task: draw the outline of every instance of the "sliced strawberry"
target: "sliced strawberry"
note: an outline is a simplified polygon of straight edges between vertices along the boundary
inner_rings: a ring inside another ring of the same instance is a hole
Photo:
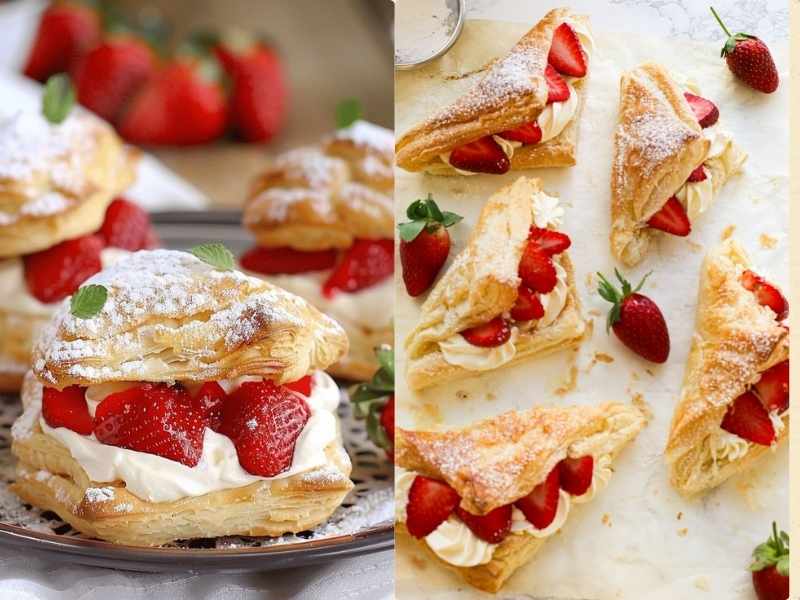
[[[511,335],[511,329],[508,322],[500,316],[498,316],[487,323],[463,330],[459,333],[464,337],[466,341],[475,346],[484,347],[497,347],[507,342]]]
[[[42,400],[42,416],[47,424],[52,428],[65,427],[82,435],[88,435],[92,433],[94,424],[93,419],[89,412],[85,396],[85,388],[76,385],[60,390],[44,386]]]
[[[715,124],[719,117],[719,111],[716,105],[712,102],[702,97],[686,92],[685,91],[684,95],[695,115],[701,127],[705,128]]]
[[[568,100],[570,96],[570,91],[566,82],[556,70],[552,66],[548,65],[545,70],[545,75],[548,87],[548,93],[547,104],[558,102],[562,102]]]
[[[307,397],[311,395],[313,387],[313,379],[311,375],[307,375],[296,381],[289,383],[283,385],[288,388],[301,394]]]
[[[691,225],[685,210],[677,197],[672,196],[659,211],[650,218],[647,223],[651,227],[676,236],[685,237],[691,232]]]
[[[524,250],[519,265],[518,272],[523,284],[535,291],[541,293],[549,293],[556,286],[557,280],[557,274],[552,260],[548,254],[541,250],[536,242],[529,241]]]
[[[514,503],[523,513],[528,521],[538,529],[544,529],[552,523],[556,516],[559,502],[560,478],[560,470],[557,465],[548,475],[545,481],[535,487],[529,495],[518,500]]]
[[[510,169],[510,162],[508,157],[503,151],[502,147],[489,135],[472,142],[455,148],[451,153],[449,159],[450,165],[456,168],[472,172],[495,174],[504,174]]]
[[[157,243],[157,237],[152,226],[147,212],[137,205],[123,198],[116,198],[107,208],[104,221],[99,232],[103,237],[107,246],[115,247],[131,251],[153,248]]]
[[[767,446],[772,444],[775,439],[775,431],[767,411],[754,393],[748,391],[737,398],[729,407],[720,426],[725,430],[753,443]]]
[[[760,379],[753,386],[766,410],[770,412],[776,411],[780,415],[789,408],[790,400],[789,390],[790,368],[789,360],[788,359],[773,366],[762,373]]]
[[[270,275],[275,274],[296,274],[330,269],[335,265],[338,253],[335,249],[312,251],[302,251],[287,247],[267,247],[255,246],[240,257],[240,263],[244,268],[254,272]]]
[[[573,496],[581,496],[585,494],[591,486],[593,476],[594,458],[590,455],[577,458],[572,458],[568,457],[564,459],[559,463],[560,478],[560,487]]]
[[[502,138],[514,141],[517,141],[525,145],[535,144],[541,141],[542,137],[542,132],[537,121],[533,121],[533,122],[522,125],[514,129],[504,131],[498,134]]]
[[[482,516],[471,514],[460,507],[456,507],[456,514],[469,528],[477,537],[489,543],[494,544],[500,543],[510,532],[512,523],[512,506],[511,504],[499,507]]]
[[[380,416],[380,423],[391,443],[391,449],[387,449],[387,453],[392,460],[395,436],[395,404],[394,395],[391,395],[386,404],[381,411]]]
[[[549,256],[553,256],[562,253],[570,247],[571,243],[569,236],[561,232],[555,231],[549,229],[532,226],[529,235],[529,240],[535,241],[537,245],[543,252]]]
[[[371,240],[363,239],[357,239],[344,255],[323,286],[323,294],[330,299],[338,291],[353,293],[377,284],[383,281],[392,275],[394,271],[394,241],[390,239]]]
[[[538,294],[523,284],[518,287],[518,295],[515,303],[510,312],[511,317],[516,321],[524,321],[537,320],[543,317],[545,312],[540,300]]]
[[[565,22],[558,26],[554,32],[548,57],[548,63],[562,74],[577,77],[584,77],[587,71],[586,58],[577,35],[569,24]]]
[[[193,409],[202,416],[207,427],[215,431],[219,431],[222,421],[222,408],[227,398],[227,394],[219,383],[213,381],[204,383],[192,398]]]
[[[703,181],[707,179],[707,176],[703,165],[700,165],[692,172],[686,182],[694,183]]]
[[[781,321],[787,317],[789,312],[789,305],[787,300],[777,288],[752,271],[747,270],[742,273],[741,280],[744,287],[755,294],[757,301],[763,306],[767,306],[775,312],[776,316],[776,320]]]
[[[449,517],[461,501],[458,493],[451,487],[447,483],[418,475],[414,480],[410,488],[408,498],[406,526],[410,534],[418,539],[427,536]]]
[[[292,464],[296,442],[310,416],[310,410],[303,397],[282,386],[278,386],[268,380],[258,382],[245,382],[231,394],[223,406],[221,433],[229,437],[235,445],[240,464],[247,472],[258,476],[273,477],[289,469]]]
[[[99,235],[89,235],[63,242],[50,248],[24,257],[25,276],[28,289],[33,296],[43,303],[51,303],[59,301],[69,296],[77,290],[84,281],[102,269],[101,252],[104,246],[104,240]]]
[[[101,443],[156,455],[192,467],[197,465],[202,455],[205,421],[202,414],[195,410],[191,399],[183,387],[147,383],[107,396],[97,407],[95,414],[94,434]]]

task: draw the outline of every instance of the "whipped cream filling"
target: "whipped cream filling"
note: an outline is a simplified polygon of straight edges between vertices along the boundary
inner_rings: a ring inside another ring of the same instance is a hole
[[[558,317],[565,307],[569,290],[566,271],[556,258],[553,262],[557,277],[556,286],[549,292],[545,294],[539,294],[539,299],[544,309],[544,314],[540,319],[524,322],[520,322],[519,326],[521,330],[528,332],[551,325]]]
[[[156,455],[103,444],[92,435],[85,436],[63,427],[51,428],[40,415],[38,421],[44,433],[53,437],[66,447],[72,456],[86,472],[90,480],[97,482],[123,481],[130,492],[143,500],[153,502],[167,502],[206,494],[215,491],[245,486],[258,481],[283,479],[327,464],[325,449],[338,436],[335,412],[340,399],[339,389],[331,377],[322,371],[313,373],[312,393],[306,400],[312,414],[296,442],[292,464],[288,470],[274,477],[263,477],[250,474],[240,466],[234,443],[227,437],[206,427],[204,434],[202,457],[194,468]],[[91,386],[85,395],[92,415],[98,403],[107,395],[135,384],[122,384]],[[29,408],[41,413],[41,386]]]
[[[533,222],[537,227],[542,228],[552,227],[557,229],[562,223],[565,212],[561,206],[559,198],[550,195],[541,191],[534,194],[532,201]]]
[[[437,343],[446,362],[468,370],[479,371],[495,369],[512,360],[516,354],[516,348],[515,343],[519,334],[519,329],[512,326],[509,339],[501,345],[493,347],[484,347],[470,344],[459,332]]]
[[[709,461],[715,470],[721,462],[732,462],[744,457],[755,444],[733,433],[726,431],[720,427],[718,431],[708,437],[708,443]],[[775,434],[775,441],[770,447],[774,450],[777,446],[777,441],[786,427],[785,418],[788,414],[788,410],[780,414],[776,411],[771,411],[769,415]]]

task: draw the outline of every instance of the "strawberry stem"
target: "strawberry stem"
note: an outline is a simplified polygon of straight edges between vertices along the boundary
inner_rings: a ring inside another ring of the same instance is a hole
[[[732,37],[731,33],[727,28],[713,7],[709,6],[711,7],[709,7],[713,15],[721,27],[728,37]]]

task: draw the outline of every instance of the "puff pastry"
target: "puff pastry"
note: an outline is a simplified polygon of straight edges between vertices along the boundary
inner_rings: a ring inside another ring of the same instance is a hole
[[[591,489],[582,496],[573,498],[572,503],[587,502],[606,484],[612,472],[612,461],[646,424],[646,418],[637,407],[616,403],[607,403],[599,406],[538,407],[522,412],[509,412],[462,429],[440,432],[397,430],[395,450],[396,463],[402,470],[398,479],[398,531],[407,535],[406,519],[408,487],[402,490],[403,482],[409,487],[416,474],[446,482],[460,495],[460,508],[478,516],[516,502],[531,493],[564,458],[592,456],[594,468]],[[497,592],[515,571],[531,559],[558,528],[538,536],[524,528],[515,528],[498,544],[489,544],[478,538],[456,516],[450,516],[456,527],[467,529],[460,532],[464,544],[484,544],[480,565],[458,566],[456,558],[445,560],[430,535],[418,542],[435,561],[456,572],[470,585],[489,592]],[[566,513],[560,522],[567,519],[570,503],[566,500]]]
[[[34,369],[24,381],[22,396],[26,409],[12,429],[12,451],[19,460],[14,491],[27,502],[54,512],[83,533],[119,543],[138,545],[159,545],[177,539],[231,535],[278,535],[310,529],[327,519],[353,486],[349,478],[351,464],[343,448],[335,410],[340,390],[321,370],[340,359],[347,349],[347,339],[341,327],[300,298],[266,282],[235,271],[219,270],[188,253],[161,250],[140,251],[89,279],[85,285],[103,285],[109,296],[98,314],[81,320],[71,314],[69,303],[64,303],[37,343],[34,353]],[[311,414],[297,439],[289,467],[272,478],[253,474],[236,456],[240,449],[225,435],[206,426],[200,461],[192,466],[149,451],[100,442],[97,420],[89,437],[65,425],[53,424],[42,407],[43,386],[62,390],[71,385],[84,387],[90,413],[96,419],[92,402],[99,393],[98,410],[109,395],[136,385],[163,383],[191,391],[204,382],[217,381],[233,390],[247,381],[269,380],[276,385],[299,380],[311,374],[307,399]]]
[[[288,248],[301,251],[346,250],[358,239],[383,240],[394,238],[394,218],[392,210],[394,137],[392,131],[358,120],[354,125],[328,136],[316,145],[294,150],[278,157],[256,181],[244,210],[243,223],[255,237],[258,246],[266,248]],[[366,290],[332,299],[323,296],[321,289],[329,270],[319,272],[266,275],[253,273],[304,297],[343,325],[350,340],[350,351],[345,358],[329,370],[336,375],[349,379],[368,380],[378,368],[373,351],[376,346],[393,341],[393,328],[385,310],[379,315],[369,307],[381,308],[392,302],[393,292],[390,278]]]
[[[472,89],[449,106],[405,133],[396,144],[398,166],[410,171],[424,171],[437,175],[453,175],[460,173],[446,159],[450,152],[459,147],[477,140],[538,121],[543,133],[542,142],[513,147],[497,140],[509,157],[511,170],[571,166],[575,164],[579,117],[584,101],[585,77],[579,79],[569,78],[571,99],[563,103],[571,112],[558,117],[545,111],[556,111],[547,103],[548,89],[545,72],[554,31],[563,23],[568,23],[576,33],[587,57],[593,45],[587,17],[562,8],[549,11],[505,56],[488,66],[484,76]],[[559,131],[551,137],[544,129],[557,124]]]
[[[707,255],[700,276],[696,329],[688,359],[680,398],[675,410],[665,454],[673,486],[685,496],[695,496],[716,487],[735,474],[750,468],[753,463],[770,451],[771,447],[748,442],[722,429],[721,424],[730,406],[758,380],[764,371],[789,358],[789,330],[777,321],[773,311],[757,301],[756,296],[741,284],[742,272],[750,268],[750,262],[743,248],[734,239],[729,239]],[[789,413],[772,416],[776,436],[772,449],[788,437]]]
[[[680,87],[662,65],[647,63],[623,74],[621,78],[619,120],[615,134],[611,181],[611,250],[615,257],[630,267],[643,260],[657,231],[647,223],[671,197],[676,195],[691,221],[706,210],[724,183],[741,168],[747,157],[717,125],[703,129],[684,95],[685,91],[698,92],[691,83]],[[699,183],[688,182],[690,175],[701,165],[707,178]]]
[[[560,276],[556,287],[542,301],[546,311],[541,320],[514,324],[511,338],[500,348],[493,348],[483,352],[462,344],[460,332],[487,322],[510,311],[516,303],[521,282],[518,272],[521,258],[532,226],[553,227],[560,217],[552,221],[544,209],[557,210],[558,200],[544,193],[539,179],[522,177],[491,196],[482,211],[465,249],[461,251],[433,288],[422,306],[419,322],[407,337],[405,344],[408,359],[407,378],[411,388],[417,390],[580,344],[587,329],[575,288],[574,271],[566,251],[553,258]],[[457,351],[450,349],[457,343],[465,359],[455,358]]]

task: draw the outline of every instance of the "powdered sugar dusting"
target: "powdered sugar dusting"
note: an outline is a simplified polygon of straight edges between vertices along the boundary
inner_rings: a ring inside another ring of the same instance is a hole
[[[99,488],[87,488],[84,495],[85,500],[91,503],[105,502],[113,500],[115,497],[114,489],[110,487],[103,487]]]
[[[394,132],[390,130],[363,120],[357,120],[351,126],[339,130],[334,134],[336,139],[341,139],[348,140],[359,146],[368,147],[373,149],[382,154],[392,154],[394,150]]]

